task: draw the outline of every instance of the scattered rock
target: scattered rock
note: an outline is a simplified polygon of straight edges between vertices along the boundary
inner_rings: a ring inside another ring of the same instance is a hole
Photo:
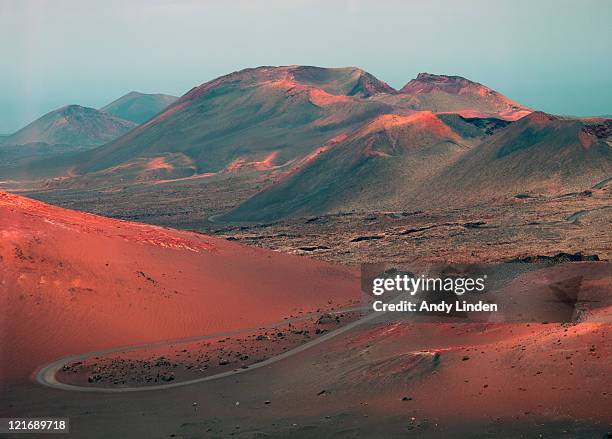
[[[512,259],[506,262],[513,263],[550,263],[554,264],[556,263],[571,262],[594,261],[598,261],[601,259],[596,255],[583,255],[581,251],[573,254],[570,253],[560,252],[552,256],[542,255],[535,255]]]
[[[487,223],[484,221],[479,221],[475,222],[468,222],[463,224],[463,228],[464,227],[468,229],[474,229],[481,228]]]
[[[399,233],[401,235],[406,235],[414,233],[425,230],[429,229],[427,228],[409,228],[411,229],[407,229]]]
[[[353,243],[365,241],[374,240],[379,240],[384,238],[384,235],[374,235],[370,236],[358,236],[350,240],[349,242]]]
[[[514,198],[519,199],[527,199],[534,198],[534,197],[528,194],[520,193],[515,195],[514,194]]]
[[[333,322],[334,321],[334,317],[331,314],[327,313],[322,315],[317,319],[316,324],[319,325],[328,324]]]
[[[320,246],[308,246],[298,247],[299,250],[304,251],[310,252],[318,250],[328,250],[331,248],[327,246],[318,245]]]
[[[603,122],[598,124],[588,125],[582,128],[582,131],[586,133],[594,136],[600,139],[605,139],[612,136],[612,120],[606,120]]]

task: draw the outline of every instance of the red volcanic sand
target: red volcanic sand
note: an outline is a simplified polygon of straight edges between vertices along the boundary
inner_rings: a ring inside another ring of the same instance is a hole
[[[230,173],[238,171],[245,168],[249,169],[248,168],[260,171],[272,169],[276,165],[274,163],[278,156],[278,151],[274,151],[269,154],[259,161],[248,161],[243,158],[237,159],[232,162],[225,170],[225,171]]]
[[[63,209],[25,198],[0,192],[0,302],[3,318],[0,322],[0,381],[24,380],[35,368],[62,356],[107,348],[206,334],[275,322],[294,314],[332,307],[340,308],[354,302],[359,296],[359,279],[353,270],[321,262],[238,245],[227,241],[193,233],[116,220]]]
[[[147,162],[146,167],[147,170],[152,170],[167,169],[171,170],[175,167],[171,164],[166,162],[164,158],[162,157],[158,157],[152,159]]]
[[[369,405],[378,417],[403,409],[398,404],[405,395],[411,398],[405,404],[419,420],[440,417],[462,421],[508,417],[523,421],[540,417],[555,419],[571,418],[610,422],[610,357],[612,350],[609,323],[587,323],[571,325],[549,324],[410,324],[397,322],[366,329],[350,340],[336,339],[327,348],[325,370],[317,369],[319,385],[324,388],[341,391],[344,401],[354,401],[366,394]],[[332,372],[339,369],[344,372],[340,377]]]

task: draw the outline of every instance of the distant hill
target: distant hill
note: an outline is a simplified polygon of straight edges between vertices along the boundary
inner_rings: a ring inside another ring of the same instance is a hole
[[[178,97],[164,94],[146,94],[133,91],[106,105],[99,110],[114,116],[140,124],[146,121],[163,110],[178,99]]]
[[[100,145],[113,140],[129,131],[137,125],[133,122],[118,118],[95,109],[76,105],[69,105],[50,112],[3,140],[2,145],[22,145],[32,143],[60,144],[65,145],[84,146]]]
[[[96,151],[79,169],[83,173],[96,171],[143,157],[153,157],[168,154],[183,154],[198,173],[212,173],[221,171],[234,163],[265,163],[271,168],[300,160],[339,134],[346,134],[369,120],[383,114],[408,114],[415,111],[458,112],[468,117],[493,117],[512,120],[531,111],[483,85],[458,77],[421,74],[399,92],[360,68],[325,68],[306,66],[285,66],[247,69],[220,77],[194,88],[164,110],[126,136]]]

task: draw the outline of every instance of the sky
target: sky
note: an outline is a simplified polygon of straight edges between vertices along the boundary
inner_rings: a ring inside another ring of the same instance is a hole
[[[612,0],[508,0],[426,0],[329,0],[325,1],[285,0],[116,1],[48,0],[0,0],[0,133],[12,133],[47,112],[71,103],[98,108],[132,90],[182,95],[191,88],[223,74],[251,66],[297,64],[330,67],[359,66],[398,89],[420,72],[463,76],[486,85],[529,107],[557,114],[584,115],[612,115]]]

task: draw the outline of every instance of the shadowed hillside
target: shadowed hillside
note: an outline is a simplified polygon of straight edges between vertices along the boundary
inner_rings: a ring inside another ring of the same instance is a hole
[[[497,197],[510,197],[519,193],[544,194],[558,194],[589,189],[612,176],[611,121],[560,118],[539,112],[535,112],[513,124],[501,133],[476,147],[415,192],[414,202],[447,201],[456,205],[467,204]]]
[[[610,145],[609,121],[589,122],[573,119],[564,119],[537,112],[506,127],[499,121],[471,119],[448,115],[436,116],[432,113],[420,112],[410,116],[385,116],[357,131],[345,141],[294,175],[256,195],[222,218],[232,221],[269,221],[286,217],[312,215],[357,210],[428,208],[435,204],[451,207],[510,197],[520,193],[557,194],[588,189],[612,175],[612,152]]]
[[[403,207],[405,198],[416,186],[456,160],[468,149],[487,135],[484,123],[478,124],[458,116],[443,116],[448,122],[431,112],[420,112],[409,115],[385,114],[357,129],[343,141],[328,151],[321,154],[307,166],[268,189],[256,195],[222,218],[235,221],[264,221],[280,219],[286,216],[307,215],[352,210],[374,210],[384,208]]]

